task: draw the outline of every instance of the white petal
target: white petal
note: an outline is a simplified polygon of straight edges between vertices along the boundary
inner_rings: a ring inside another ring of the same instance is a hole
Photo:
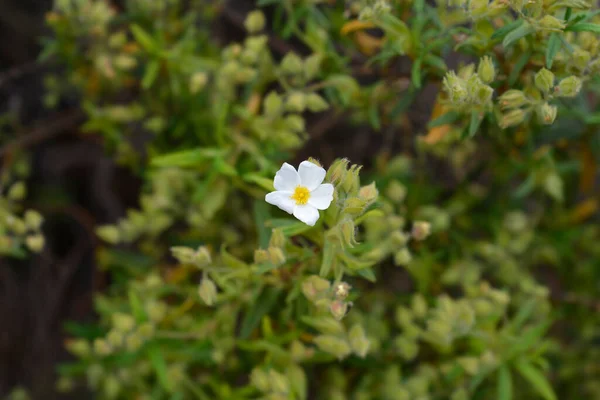
[[[294,167],[288,163],[284,163],[280,169],[276,174],[274,181],[274,186],[277,191],[293,191],[300,183],[300,177]]]
[[[317,209],[313,206],[306,204],[308,205],[297,205],[294,210],[293,213],[294,216],[301,221],[310,226],[314,226],[316,222],[319,218],[319,213]]]
[[[307,203],[320,210],[324,210],[328,208],[333,200],[333,196],[334,186],[331,184],[321,184],[320,186],[310,193],[310,197]]]
[[[268,193],[265,197],[265,199],[268,203],[276,206],[290,214],[294,212],[295,203],[293,199],[291,199],[292,192],[286,191],[276,191]]]
[[[311,162],[307,161],[303,161],[300,165],[298,169],[298,173],[301,181],[301,185],[307,187],[310,191],[314,190],[322,183],[326,173],[325,169],[316,165]]]

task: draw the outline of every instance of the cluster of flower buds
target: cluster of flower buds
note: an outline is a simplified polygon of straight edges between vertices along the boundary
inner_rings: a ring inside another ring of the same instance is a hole
[[[454,71],[448,72],[443,80],[444,89],[447,94],[450,106],[462,112],[467,111],[476,110],[481,111],[487,109],[491,106],[491,101],[493,93],[493,89],[489,84],[495,79],[495,68],[492,60],[488,57],[483,57],[480,62],[476,73],[473,63],[462,68],[457,75]]]

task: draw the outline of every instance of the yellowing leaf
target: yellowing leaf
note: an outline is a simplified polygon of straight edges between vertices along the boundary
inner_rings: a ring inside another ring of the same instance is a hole
[[[445,137],[451,130],[451,124],[445,124],[443,125],[437,126],[430,129],[423,139],[425,143],[432,145],[437,143]],[[433,120],[445,114],[450,111],[449,107],[441,103],[438,98],[434,106],[430,120]]]
[[[346,35],[352,32],[367,29],[373,28],[376,26],[372,23],[370,22],[355,20],[353,20],[348,22],[342,27],[340,32],[342,35]]]

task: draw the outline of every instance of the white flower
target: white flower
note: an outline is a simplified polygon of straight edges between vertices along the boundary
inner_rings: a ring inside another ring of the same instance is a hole
[[[285,162],[274,178],[274,186],[276,191],[267,194],[265,200],[269,203],[276,206],[290,214],[293,214],[296,218],[310,226],[314,226],[319,217],[319,210],[324,210],[328,208],[333,198],[333,194],[334,188],[332,184],[322,184],[326,171],[321,167],[308,161],[304,161],[300,164],[298,171],[291,165]]]

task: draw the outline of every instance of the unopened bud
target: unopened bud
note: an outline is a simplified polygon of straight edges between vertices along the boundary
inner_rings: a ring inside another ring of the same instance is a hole
[[[412,227],[411,233],[412,237],[416,240],[424,240],[431,232],[431,225],[429,222],[423,221],[415,221]]]
[[[269,378],[266,372],[259,368],[254,368],[251,373],[250,378],[250,383],[261,392],[268,392],[270,389],[270,383]]]
[[[339,321],[340,320],[347,314],[348,309],[348,305],[349,304],[344,301],[339,300],[335,300],[331,302],[330,307],[330,311],[334,318]]]
[[[505,114],[502,115],[500,122],[500,127],[504,129],[510,127],[517,125],[523,122],[525,118],[526,114],[522,109],[514,109]]]
[[[419,294],[414,295],[412,298],[412,310],[415,316],[419,318],[424,318],[426,315],[428,310],[428,306],[426,301],[423,295],[419,293]]]
[[[244,25],[246,29],[249,33],[256,33],[264,29],[265,23],[265,16],[260,10],[256,10],[249,13],[244,21]]]
[[[39,230],[43,221],[43,219],[42,215],[38,212],[34,210],[27,210],[24,215],[25,224],[26,224],[28,228],[35,231]]]
[[[269,117],[274,117],[279,115],[282,109],[283,103],[281,96],[274,91],[271,91],[265,98],[263,103],[264,111],[265,115]]]
[[[319,95],[315,93],[309,93],[306,97],[306,104],[308,109],[312,112],[321,112],[326,110],[329,108],[329,104]]]
[[[277,266],[283,264],[286,260],[286,258],[281,248],[275,247],[270,247],[268,248],[269,260],[272,264]]]
[[[460,78],[452,71],[447,73],[443,80],[444,88],[448,95],[451,103],[456,104],[460,104],[465,102],[468,96],[465,82]]]
[[[281,68],[283,72],[292,75],[301,74],[303,67],[303,62],[301,58],[297,54],[293,52],[288,52],[284,57],[281,62]]]
[[[353,247],[357,242],[355,238],[356,230],[354,223],[351,219],[347,218],[341,222],[339,227],[341,235],[342,242],[342,246],[346,246]]]
[[[194,261],[195,253],[193,249],[188,247],[179,246],[175,246],[170,249],[173,256],[182,264],[192,264]],[[100,232],[98,232],[98,233],[100,237]],[[107,226],[107,228],[109,227],[111,226]],[[101,227],[101,229],[103,228],[105,227]]]
[[[303,119],[301,115],[294,114],[290,114],[285,117],[285,123],[288,128],[295,132],[304,132],[305,130],[305,122],[304,117]]]
[[[359,189],[360,185],[359,173],[363,166],[356,165],[352,165],[345,175],[344,179],[342,180],[341,185],[345,192],[350,193],[355,193]]]
[[[537,88],[544,93],[548,93],[552,89],[554,85],[554,74],[550,71],[544,68],[543,68],[534,76],[534,81]]]
[[[471,375],[475,375],[479,370],[479,360],[475,357],[471,357],[467,356],[465,357],[459,357],[457,360],[458,364],[469,374]]]
[[[109,331],[106,337],[107,342],[114,348],[117,348],[121,346],[123,342],[124,337],[123,333],[113,329],[113,330]]]
[[[365,334],[363,327],[359,324],[355,324],[350,330],[348,336],[349,342],[353,352],[360,357],[364,358],[368,352],[370,343]]]
[[[385,190],[385,194],[389,199],[395,203],[401,203],[405,199],[407,192],[406,186],[405,186],[400,182],[396,180],[389,181],[390,182]]]
[[[132,331],[135,326],[135,319],[131,315],[123,313],[118,312],[112,314],[111,319],[112,317],[112,324],[115,330],[119,332],[126,333]]]
[[[503,110],[508,109],[514,108],[518,108],[525,104],[529,102],[523,91],[517,90],[512,89],[507,91],[499,97],[499,102],[500,106]]]
[[[390,236],[390,240],[395,249],[396,248],[397,248],[405,246],[408,241],[410,237],[407,233],[400,231],[396,230],[395,229]]]
[[[94,350],[95,353],[99,355],[104,356],[109,354],[113,351],[111,347],[107,341],[101,338],[96,338],[98,339],[95,339],[93,344]]]
[[[367,204],[363,199],[356,197],[348,197],[344,204],[343,212],[352,216],[358,216],[362,214],[366,208]]]
[[[337,183],[343,181],[346,175],[349,161],[348,159],[336,159],[332,164],[328,170],[326,176],[326,180],[330,182]]]
[[[315,301],[322,296],[325,292],[329,290],[330,286],[330,282],[316,275],[312,275],[304,280],[302,284],[302,291],[306,298],[311,301]]]
[[[378,191],[376,187],[375,182],[372,182],[371,184],[361,187],[358,194],[360,198],[369,204],[377,200],[378,196]]]
[[[306,107],[306,94],[297,91],[292,93],[287,97],[285,105],[286,110],[292,112],[303,112]]]
[[[196,73],[195,73],[191,76],[189,84],[190,88],[190,93],[195,94],[201,90],[205,87],[208,80],[208,75],[204,72],[198,72]]]
[[[581,88],[582,84],[581,79],[575,76],[571,76],[561,80],[558,85],[557,90],[559,96],[564,97],[575,97],[579,92]]]
[[[26,245],[31,251],[36,253],[40,252],[43,248],[45,244],[45,239],[43,235],[41,234],[36,234],[32,235],[28,235],[25,240]]]
[[[551,30],[556,31],[562,30],[565,28],[565,24],[562,21],[555,17],[549,14],[548,14],[538,21],[538,25],[543,29]]]
[[[69,352],[79,357],[86,357],[90,354],[91,350],[89,343],[83,339],[74,339],[70,340],[66,343],[66,347]]]
[[[199,287],[198,293],[200,297],[206,305],[211,306],[215,303],[217,295],[217,290],[216,286],[212,280],[208,277],[204,277]]]
[[[21,200],[26,197],[27,192],[26,187],[24,182],[20,181],[15,183],[9,188],[7,193],[7,197],[12,200]]]
[[[495,69],[492,60],[489,56],[484,56],[480,61],[478,68],[478,75],[481,80],[485,83],[490,83],[494,80],[495,76]]]
[[[412,256],[410,252],[407,248],[404,248],[400,250],[394,255],[394,261],[395,265],[400,266],[405,266],[409,264],[412,260]]]
[[[339,338],[335,336],[327,335],[320,335],[315,338],[314,341],[319,348],[320,349],[325,352],[331,354],[335,356],[340,360],[345,358],[351,353],[351,349],[348,343],[343,339]]]
[[[280,394],[287,394],[289,391],[289,382],[287,378],[282,374],[278,372],[273,369],[270,369],[268,375],[271,391]]]
[[[270,257],[268,251],[263,249],[256,249],[254,253],[254,262],[258,264],[260,264],[265,263],[270,261]]]
[[[570,58],[571,64],[576,68],[581,71],[583,71],[590,66],[591,55],[589,51],[584,50],[578,47],[572,54]]]
[[[269,247],[272,247],[283,248],[285,244],[286,240],[285,235],[284,235],[282,230],[278,228],[276,228],[272,230],[272,232],[271,237],[269,243]]]
[[[417,356],[419,348],[417,342],[405,336],[398,336],[395,340],[396,345],[402,358],[408,361],[413,360]]]
[[[544,103],[543,105],[538,108],[538,114],[542,123],[548,125],[553,123],[557,115],[557,107],[551,105],[547,103]]]

